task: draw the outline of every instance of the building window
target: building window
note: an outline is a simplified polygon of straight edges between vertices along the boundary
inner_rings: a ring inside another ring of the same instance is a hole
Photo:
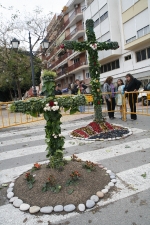
[[[90,76],[90,73],[88,71],[86,74],[86,79],[92,78]]]
[[[126,40],[126,43],[129,43],[135,40],[136,38],[136,36],[135,36],[131,38]]]
[[[100,69],[101,73],[103,73],[116,69],[120,68],[119,59],[114,61],[113,61],[104,65],[102,65]]]
[[[107,12],[103,14],[100,18],[100,22],[104,21],[108,16],[108,10]]]
[[[137,62],[139,62],[147,59],[150,58],[150,46],[149,48],[141,50],[137,52],[136,53]]]
[[[99,25],[99,17],[94,23],[94,28]]]
[[[147,53],[149,59],[150,57],[150,46],[148,49],[147,47]]]
[[[126,61],[131,59],[131,55],[128,55],[123,58],[125,58],[125,62]]]
[[[78,58],[74,59],[74,64],[80,61],[80,60],[81,59]]]
[[[137,37],[139,38],[149,33],[150,32],[149,25],[137,31]]]

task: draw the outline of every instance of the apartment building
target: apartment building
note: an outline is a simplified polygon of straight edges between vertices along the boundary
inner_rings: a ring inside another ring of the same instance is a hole
[[[50,45],[46,55],[47,64],[47,68],[56,71],[57,75],[56,82],[61,84],[61,89],[68,87],[68,85],[75,81],[76,79],[85,80],[85,69],[88,68],[86,51],[80,52],[75,52],[72,50],[68,50],[64,52],[64,50],[60,48],[60,46],[64,40],[77,41],[83,41],[85,37],[84,25],[83,16],[83,12],[85,8],[85,0],[75,0],[73,1],[69,1],[63,9],[61,15],[55,15],[53,19],[49,25],[47,29],[47,36],[50,42]],[[88,84],[89,82],[89,78],[86,82]]]
[[[96,35],[97,41],[103,42],[104,41],[118,41],[120,48],[114,51],[114,50],[99,52],[99,61],[101,65],[101,72],[100,79],[102,84],[108,76],[113,76],[115,81],[119,78],[124,78],[127,73],[131,73],[135,77],[141,80],[143,84],[150,81],[150,0],[94,0],[86,9],[84,12],[84,21],[91,18],[94,20],[94,30]]]
[[[76,79],[84,80],[89,87],[90,92],[90,76],[88,64],[88,56],[86,51],[80,52],[75,52],[71,50],[64,51],[60,46],[64,40],[82,41],[86,39],[85,30],[85,23],[87,19],[93,19],[94,23],[94,29],[97,41],[102,42],[117,41],[120,47],[116,50],[100,51],[98,53],[100,65],[100,79],[102,84],[108,76],[113,76],[115,82],[119,78],[123,79],[127,73],[131,73],[135,77],[141,80],[144,84],[150,81],[150,0],[69,0],[67,4],[64,7],[61,14],[55,15],[47,29],[47,36],[50,42],[50,46],[47,52],[46,58],[47,62],[47,68],[57,72],[56,82],[61,84],[62,89],[65,88]]]

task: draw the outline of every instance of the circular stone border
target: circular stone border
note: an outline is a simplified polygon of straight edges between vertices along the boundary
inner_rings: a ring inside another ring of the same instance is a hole
[[[62,205],[56,205],[55,207],[49,206],[41,207],[41,208],[38,206],[30,206],[30,205],[26,203],[22,203],[24,202],[16,196],[14,196],[14,194],[13,189],[15,184],[15,180],[13,180],[10,184],[8,189],[7,190],[7,198],[9,199],[9,203],[12,203],[15,208],[19,208],[21,210],[19,211],[27,212],[27,211],[31,214],[33,214],[39,212],[44,213],[42,214],[47,214],[60,212],[64,212],[68,213],[73,211],[76,209],[77,209],[81,212],[83,212],[87,209],[89,209],[93,208],[96,204],[96,203],[100,201],[101,197],[102,199],[106,193],[108,193],[111,188],[114,187],[117,182],[116,175],[110,170],[109,170],[100,164],[96,164],[102,169],[105,170],[108,175],[110,176],[110,180],[111,180],[102,190],[96,191],[98,192],[94,194],[88,199],[87,200],[85,204],[81,203],[76,207],[76,206],[70,203],[70,204],[64,206]],[[24,172],[21,174],[20,175],[24,174]],[[16,180],[18,178],[17,176]]]
[[[92,139],[88,138],[76,137],[70,134],[73,132],[73,131],[70,133],[69,134],[70,137],[74,139],[82,140],[91,141],[107,141],[105,140],[110,141],[118,140],[124,138],[125,138],[133,134],[132,130],[130,128],[121,126],[119,124],[119,126],[124,128],[127,129],[128,129],[129,133],[125,134],[124,133],[121,137],[109,138],[103,139],[105,138],[97,138],[93,139],[95,138]],[[97,134],[93,135],[94,136]],[[91,135],[90,137],[92,137]]]

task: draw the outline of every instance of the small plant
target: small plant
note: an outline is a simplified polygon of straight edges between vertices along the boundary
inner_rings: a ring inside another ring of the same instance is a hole
[[[96,170],[96,164],[94,164],[94,163],[90,161],[86,161],[82,166],[83,168],[87,169],[88,173],[89,172]]]
[[[25,175],[25,178],[27,182],[29,189],[32,189],[33,185],[33,184],[35,181],[35,179],[33,175],[31,175],[28,171]]]
[[[79,179],[81,175],[80,175],[78,171],[73,171],[70,175],[71,178],[67,180],[66,185],[67,186],[73,185],[77,184],[77,182]]]
[[[31,172],[35,172],[33,171],[37,170],[41,169],[41,164],[37,163],[35,163],[31,171]]]
[[[77,161],[77,157],[78,158],[74,153],[71,157],[72,162],[73,161]]]
[[[56,180],[54,176],[52,175],[50,175],[47,182],[43,185],[42,190],[42,192],[45,192],[49,190],[55,193],[59,193],[61,189],[61,186],[58,184],[56,184]]]
[[[146,173],[146,171],[143,175],[142,173],[141,175],[145,180],[147,175]]]

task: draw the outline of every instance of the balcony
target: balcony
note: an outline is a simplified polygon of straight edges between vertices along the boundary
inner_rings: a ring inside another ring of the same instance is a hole
[[[82,25],[77,27],[64,39],[67,40],[76,39],[84,35],[85,33],[84,28]]]
[[[68,67],[68,72],[71,72],[80,68],[80,66],[82,70],[83,68],[84,67],[88,67],[88,63],[84,61],[84,62],[81,61],[80,63],[80,61]]]
[[[65,53],[65,54],[60,56],[57,61],[54,61],[56,62],[52,64],[50,68],[53,69],[54,69],[55,65],[56,66],[64,60],[68,58],[72,53],[72,50],[69,50],[69,51]]]
[[[63,69],[63,71],[57,73],[57,78],[60,77],[64,77],[68,75],[70,73],[81,70],[87,68],[88,68],[88,63],[87,62],[83,62],[81,61],[80,63],[80,61],[68,67]]]
[[[73,25],[79,21],[83,18],[83,14],[81,10],[81,8],[77,8],[77,9],[73,11],[73,12],[65,23],[63,28],[69,27],[68,28]]]
[[[145,35],[135,40],[134,40],[131,42],[127,44],[126,43],[124,47],[125,49],[126,50],[134,50],[138,48],[142,45],[146,45],[150,43],[150,33],[149,33]]]

